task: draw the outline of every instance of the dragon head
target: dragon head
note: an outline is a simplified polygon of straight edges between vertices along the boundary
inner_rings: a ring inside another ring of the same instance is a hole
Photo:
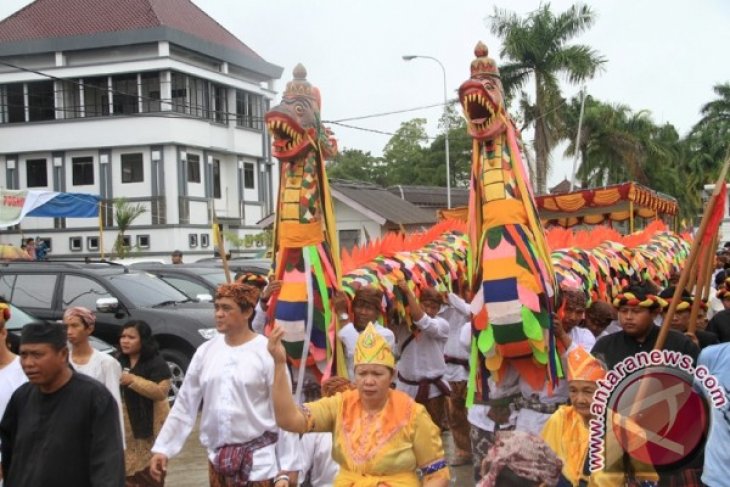
[[[494,60],[488,57],[488,50],[486,45],[480,41],[475,48],[475,58],[471,64],[471,77],[459,87],[459,96],[467,122],[468,130],[471,136],[480,141],[489,140],[505,132],[507,116],[505,111],[503,90],[498,69]]]
[[[273,140],[273,155],[284,162],[297,158],[313,147],[320,131],[320,110],[321,100],[319,90],[306,80],[307,71],[302,64],[298,64],[293,71],[294,79],[287,84],[280,104],[270,109],[265,116],[265,122]]]

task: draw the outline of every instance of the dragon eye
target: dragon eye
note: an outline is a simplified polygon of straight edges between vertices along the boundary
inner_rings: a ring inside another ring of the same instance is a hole
[[[296,105],[295,107],[295,111],[297,114],[298,115],[302,115],[304,112],[304,108],[300,105]]]

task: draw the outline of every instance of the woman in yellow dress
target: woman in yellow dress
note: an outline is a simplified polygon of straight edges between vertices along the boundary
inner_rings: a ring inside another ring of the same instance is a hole
[[[606,459],[608,468],[591,473],[587,466],[589,439],[589,422],[592,417],[591,408],[594,393],[597,389],[597,382],[605,377],[606,371],[602,364],[580,346],[574,346],[567,354],[567,365],[570,406],[561,406],[547,421],[542,432],[543,439],[563,463],[562,474],[557,486],[604,487],[623,487],[627,485],[637,485],[643,487],[651,487],[658,478],[653,468],[630,459],[622,453],[622,449],[612,432],[607,432],[605,440],[605,451],[617,460]]]
[[[334,487],[445,487],[449,485],[449,473],[439,431],[425,409],[404,393],[391,389],[395,365],[395,359],[387,343],[370,323],[358,338],[354,356],[356,389],[298,407],[293,399],[286,367],[286,355],[281,341],[283,330],[275,326],[269,339],[269,350],[276,364],[272,397],[277,425],[284,430],[298,433],[317,432],[331,432],[333,436],[333,459],[341,466]]]

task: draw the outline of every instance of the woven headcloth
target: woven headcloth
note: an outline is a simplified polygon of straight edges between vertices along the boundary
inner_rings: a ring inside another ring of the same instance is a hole
[[[379,310],[383,309],[382,308],[383,292],[375,287],[370,286],[366,286],[358,289],[355,293],[353,301],[353,307],[360,301],[374,307]]]
[[[248,272],[244,272],[246,273],[241,273],[236,277],[235,282],[242,284],[246,284],[254,286],[260,289],[262,289],[266,287],[268,283],[265,277],[259,274]]]
[[[690,309],[693,302],[693,298],[686,290],[681,293],[681,300],[676,307],[676,311],[685,311]],[[659,295],[659,297],[665,300],[664,308],[668,307],[669,303],[672,299],[674,295],[676,287],[670,286],[662,291]]]
[[[667,303],[664,299],[652,294],[646,294],[643,299],[630,291],[626,291],[617,295],[613,302],[614,307],[619,308],[622,306],[639,306],[652,310],[665,307]]]
[[[235,283],[223,284],[218,287],[215,298],[216,300],[222,298],[230,298],[232,299],[243,308],[249,307],[254,308],[259,300],[260,292],[258,288],[247,284]]]
[[[86,327],[90,327],[95,325],[96,318],[94,312],[84,307],[72,307],[65,310],[63,317],[64,320],[68,320],[74,318],[78,318],[82,323]]]
[[[438,292],[435,288],[431,287],[426,287],[421,290],[420,299],[421,302],[430,301],[440,305],[444,303],[444,299],[442,294]]]
[[[586,297],[582,290],[578,289],[570,288],[561,288],[560,293],[562,299],[565,304],[566,308],[573,309],[586,309]]]

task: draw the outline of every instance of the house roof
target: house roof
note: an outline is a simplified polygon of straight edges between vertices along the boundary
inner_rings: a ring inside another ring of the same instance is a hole
[[[17,55],[64,50],[85,49],[166,40],[214,57],[235,63],[255,72],[279,78],[282,69],[269,63],[189,0],[37,0],[0,22],[0,55]]]
[[[571,192],[571,182],[565,178],[565,179],[553,187],[549,189],[549,194],[559,194]]]
[[[438,186],[400,185],[387,187],[387,190],[398,197],[408,201],[413,204],[422,208],[447,208],[447,188]],[[451,207],[464,206],[468,204],[469,192],[469,188],[457,188],[451,187]]]
[[[437,219],[436,212],[421,208],[383,188],[372,184],[355,182],[332,180],[331,185],[333,197],[361,212],[370,216],[381,225],[391,224],[398,225],[431,224],[435,223]]]

